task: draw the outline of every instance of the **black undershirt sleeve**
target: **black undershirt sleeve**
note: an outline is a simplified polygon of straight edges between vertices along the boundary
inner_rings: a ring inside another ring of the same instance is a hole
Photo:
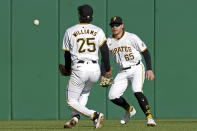
[[[109,53],[109,49],[106,43],[106,42],[100,47],[101,57],[102,55],[101,64],[101,74],[105,74],[106,72],[110,71],[110,66]],[[103,71],[105,72],[102,72]]]
[[[71,55],[69,51],[65,51],[64,55],[65,61],[65,67],[67,71],[70,71],[71,69]]]
[[[105,76],[106,72],[104,65],[103,61],[102,63],[101,61],[101,76]]]
[[[149,52],[147,48],[143,53],[142,51],[142,54],[145,60],[146,64],[147,71],[148,70],[152,70],[151,59],[150,53]]]

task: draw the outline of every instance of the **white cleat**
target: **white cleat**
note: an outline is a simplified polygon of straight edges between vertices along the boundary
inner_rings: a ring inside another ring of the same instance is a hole
[[[98,118],[94,120],[95,128],[101,128],[102,126],[102,125],[104,118],[104,114],[100,113],[99,112],[99,117]]]
[[[124,125],[125,124],[129,121],[130,118],[136,114],[136,111],[134,107],[132,105],[133,110],[132,108],[132,111],[128,112],[130,111],[126,111],[125,114],[121,120],[120,123]]]
[[[152,127],[156,126],[156,124],[154,120],[155,119],[149,118],[147,118],[147,126],[152,126]]]
[[[78,122],[78,118],[77,117],[73,117],[73,118],[64,124],[64,128],[71,128],[75,126]]]

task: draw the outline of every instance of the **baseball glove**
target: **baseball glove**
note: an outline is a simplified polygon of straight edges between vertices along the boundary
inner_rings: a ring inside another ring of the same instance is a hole
[[[70,71],[66,70],[65,66],[61,64],[59,64],[59,68],[60,72],[63,76],[70,76],[71,74],[71,69]]]
[[[103,87],[107,87],[113,84],[113,81],[112,80],[114,79],[110,78],[109,78],[102,76],[100,81],[99,85]]]

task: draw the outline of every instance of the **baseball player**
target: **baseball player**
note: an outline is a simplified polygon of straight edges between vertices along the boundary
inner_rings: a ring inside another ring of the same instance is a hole
[[[115,76],[114,82],[111,87],[109,91],[109,99],[115,104],[125,109],[127,111],[126,112],[121,121],[121,125],[127,123],[132,116],[135,115],[136,111],[134,107],[128,104],[126,100],[122,97],[127,88],[129,83],[131,83],[134,94],[137,99],[139,104],[147,119],[147,125],[150,126],[156,126],[156,124],[151,114],[147,98],[144,96],[143,91],[143,86],[145,76],[150,81],[154,80],[154,73],[152,72],[151,61],[150,53],[149,52],[146,45],[144,43],[138,36],[132,33],[126,32],[124,29],[124,25],[121,18],[117,16],[111,18],[110,27],[111,25],[112,33],[113,33],[107,40],[107,44],[110,51],[115,61],[120,68],[120,70],[116,77]],[[147,69],[145,74],[145,69],[143,64],[141,60],[141,54],[142,54],[145,60]],[[103,72],[105,72],[102,67],[101,65],[102,75],[103,76],[104,76]]]
[[[80,114],[85,116],[91,119],[94,123],[96,128],[101,128],[102,122],[104,119],[104,114],[88,108],[86,106],[91,89],[100,77],[100,68],[98,62],[99,57],[98,56],[98,50],[100,50],[102,58],[102,62],[103,62],[107,71],[106,75],[110,77],[112,73],[110,66],[109,57],[109,50],[106,43],[106,38],[104,33],[102,29],[90,23],[93,18],[93,10],[91,6],[87,5],[83,5],[78,7],[78,15],[80,23],[71,27],[66,30],[63,41],[63,49],[65,52],[64,56],[65,58],[65,63],[66,75],[70,75],[70,79],[67,88],[66,92],[67,100],[67,105],[73,110],[72,115],[72,119],[64,124],[64,128],[71,128],[75,126],[78,122],[80,118]],[[71,70],[71,60],[73,65]]]

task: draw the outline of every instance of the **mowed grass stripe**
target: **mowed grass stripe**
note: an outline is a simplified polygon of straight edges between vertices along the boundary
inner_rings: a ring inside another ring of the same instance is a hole
[[[103,128],[99,129],[95,129],[101,131],[197,131],[197,119],[190,119],[186,120],[156,120],[158,126],[154,127],[147,127],[146,125],[146,121],[144,120],[131,120],[125,125],[121,125],[119,120],[105,120],[103,124]],[[94,126],[92,121],[88,120],[80,120],[76,127],[72,129],[64,129],[63,127],[65,120],[29,120],[23,121],[17,120],[14,120],[10,121],[0,121],[0,130],[3,131],[63,131],[67,130],[72,131],[95,131]]]

